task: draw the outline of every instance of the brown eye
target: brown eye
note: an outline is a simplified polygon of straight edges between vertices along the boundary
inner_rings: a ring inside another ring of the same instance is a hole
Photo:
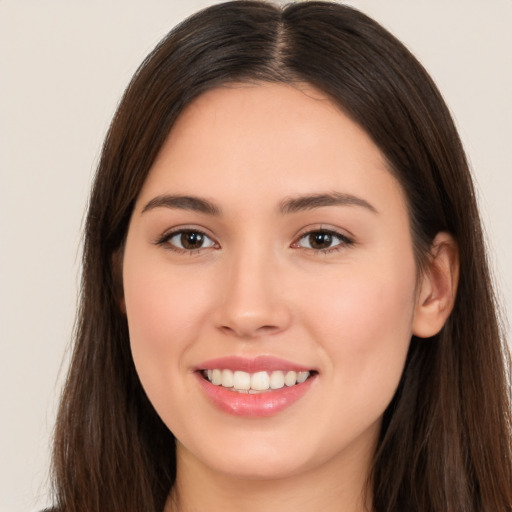
[[[329,248],[332,244],[333,238],[332,234],[327,232],[316,232],[308,234],[308,238],[309,246],[314,249],[325,249]]]
[[[201,248],[204,240],[204,236],[202,233],[194,232],[183,232],[180,236],[180,241],[183,248],[188,249],[196,249]]]
[[[193,251],[215,246],[215,242],[205,234],[199,231],[191,230],[183,230],[174,233],[167,238],[166,242],[174,248],[189,251]]]
[[[350,245],[353,243],[349,238],[337,232],[326,230],[317,230],[304,234],[294,246],[319,251],[333,251],[339,248]]]

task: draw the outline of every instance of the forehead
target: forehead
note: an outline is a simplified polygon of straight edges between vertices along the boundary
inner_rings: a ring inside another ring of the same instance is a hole
[[[253,200],[260,205],[262,197],[279,203],[285,196],[336,191],[358,195],[371,195],[375,192],[388,193],[388,199],[403,200],[401,188],[388,170],[385,158],[364,130],[340,110],[330,98],[311,86],[302,84],[296,86],[264,83],[260,84],[232,84],[223,86],[204,93],[187,106],[178,119],[152,167],[141,194],[146,198],[163,193],[198,194],[246,205]]]
[[[228,155],[236,156],[240,153],[254,157],[258,154],[262,157],[257,161],[271,163],[273,157],[282,159],[287,149],[294,149],[286,155],[291,159],[295,156],[305,157],[309,154],[316,157],[315,151],[331,146],[325,157],[334,156],[332,149],[333,143],[345,152],[345,158],[356,157],[360,160],[366,155],[366,163],[381,168],[386,166],[385,159],[363,129],[349,118],[329,97],[309,84],[288,85],[284,84],[260,83],[256,84],[228,84],[202,94],[186,107],[175,124],[162,153],[175,151],[178,157],[177,148],[188,153],[197,153],[199,142],[201,151],[224,157]],[[192,145],[196,151],[189,152]],[[350,146],[353,150],[346,152]]]

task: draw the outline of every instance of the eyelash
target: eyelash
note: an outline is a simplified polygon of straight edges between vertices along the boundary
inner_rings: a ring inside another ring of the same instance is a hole
[[[169,241],[176,236],[180,235],[191,234],[199,235],[211,241],[213,246],[218,245],[208,234],[201,230],[196,228],[193,229],[189,228],[182,228],[166,233],[158,239],[155,243],[160,246],[164,246],[168,249],[175,252],[182,254],[196,255],[200,253],[204,250],[209,248],[212,246],[206,247],[202,247],[195,249],[189,249],[178,247]]]
[[[318,229],[313,229],[301,234],[297,241],[297,242],[292,243],[291,247],[297,248],[301,248],[308,251],[313,251],[314,253],[327,254],[334,253],[348,247],[354,245],[354,240],[339,232],[331,229],[317,228]],[[330,247],[318,249],[311,247],[302,247],[298,244],[312,235],[328,235],[339,240],[339,243]]]
[[[208,234],[198,229],[184,229],[182,228],[166,233],[156,240],[155,245],[164,246],[170,250],[182,254],[197,255],[206,249],[213,247],[218,248],[219,246]],[[318,228],[319,229],[313,229],[301,234],[297,241],[292,243],[291,247],[322,254],[330,254],[354,245],[354,241],[345,235],[335,230]],[[212,243],[208,247],[204,247],[189,249],[178,247],[170,242],[171,239],[179,235],[184,236],[182,235],[189,234],[199,235],[208,239]],[[312,247],[305,247],[298,245],[302,241],[313,235],[327,235],[339,240],[339,243],[331,247],[316,249]]]

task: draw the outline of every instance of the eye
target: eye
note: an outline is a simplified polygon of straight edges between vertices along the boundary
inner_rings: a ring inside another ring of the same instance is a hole
[[[297,242],[293,244],[293,247],[297,247],[324,252],[328,252],[337,250],[344,246],[352,245],[354,243],[349,238],[342,234],[331,230],[314,230],[303,234]]]
[[[177,231],[167,234],[161,239],[157,243],[161,245],[166,244],[173,250],[190,252],[212,247],[216,247],[216,242],[204,233],[198,230],[187,229]]]

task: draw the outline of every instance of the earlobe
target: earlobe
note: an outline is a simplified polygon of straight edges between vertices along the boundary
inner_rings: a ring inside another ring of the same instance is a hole
[[[419,286],[413,324],[413,334],[419,337],[424,338],[433,336],[441,330],[449,316],[454,306],[458,282],[459,270],[459,257],[457,244],[451,235],[441,231],[436,236],[432,244]]]

